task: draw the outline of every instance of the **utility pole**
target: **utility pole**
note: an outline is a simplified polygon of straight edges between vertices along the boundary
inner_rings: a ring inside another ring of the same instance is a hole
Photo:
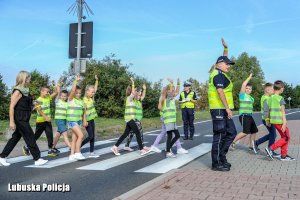
[[[84,0],[77,0],[78,12],[77,11],[78,19],[78,24],[77,41],[77,55],[75,63],[75,71],[76,73],[80,72],[81,68],[81,59],[80,61],[81,55],[81,44],[82,28],[82,22],[83,10],[83,6]]]

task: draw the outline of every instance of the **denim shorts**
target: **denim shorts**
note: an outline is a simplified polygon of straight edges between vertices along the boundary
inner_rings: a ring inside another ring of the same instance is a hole
[[[82,121],[76,121],[78,122],[74,121],[70,121],[66,122],[68,123],[68,128],[70,129],[76,126],[77,126],[81,127],[82,125]]]
[[[66,119],[56,119],[55,122],[57,126],[57,132],[61,134],[67,131],[67,127],[66,126],[67,122]]]

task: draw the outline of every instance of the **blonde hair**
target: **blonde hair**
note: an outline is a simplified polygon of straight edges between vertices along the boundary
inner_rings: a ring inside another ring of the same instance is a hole
[[[95,86],[93,85],[87,85],[85,89],[85,93],[86,92],[91,88],[95,88]]]
[[[16,81],[16,86],[20,86],[18,85],[24,86],[24,85],[29,78],[31,78],[31,76],[29,72],[25,71],[21,71],[17,74]]]

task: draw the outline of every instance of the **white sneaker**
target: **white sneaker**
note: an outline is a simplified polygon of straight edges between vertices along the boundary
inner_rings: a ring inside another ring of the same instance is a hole
[[[126,151],[131,151],[129,152],[135,151],[133,149],[127,146],[125,146],[124,149]]]
[[[35,165],[38,166],[43,165],[49,161],[47,160],[45,160],[41,158],[39,158],[36,162],[35,160]]]
[[[161,150],[155,146],[153,145],[151,145],[150,151],[156,152],[157,153],[161,153]]]
[[[187,154],[188,152],[189,151],[183,148],[181,148],[177,150],[177,153],[180,154]]]
[[[166,157],[169,158],[176,158],[176,155],[171,152],[170,152],[166,154]]]
[[[69,156],[68,160],[72,161],[76,161],[77,160],[74,154],[73,154]]]
[[[86,158],[80,153],[75,153],[74,155],[77,160],[85,160]]]
[[[121,155],[118,151],[118,147],[117,147],[114,145],[111,149],[112,152],[117,156]]]
[[[98,155],[93,152],[91,152],[88,157],[91,158],[98,158],[100,156]]]
[[[1,158],[0,156],[0,161],[1,165],[6,166],[10,166],[10,162],[9,164],[6,160],[6,158]]]

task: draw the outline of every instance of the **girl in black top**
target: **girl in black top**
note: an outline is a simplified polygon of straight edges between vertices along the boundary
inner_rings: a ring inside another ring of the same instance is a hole
[[[11,164],[6,161],[6,158],[11,152],[22,137],[26,143],[32,155],[36,165],[43,165],[48,161],[40,158],[40,151],[36,143],[33,130],[31,129],[29,121],[30,119],[33,102],[31,95],[29,94],[29,90],[28,86],[30,82],[31,77],[29,73],[25,71],[20,71],[16,79],[16,85],[12,92],[10,105],[9,109],[10,125],[10,129],[14,130],[12,137],[7,143],[0,155],[0,164],[7,166]]]

